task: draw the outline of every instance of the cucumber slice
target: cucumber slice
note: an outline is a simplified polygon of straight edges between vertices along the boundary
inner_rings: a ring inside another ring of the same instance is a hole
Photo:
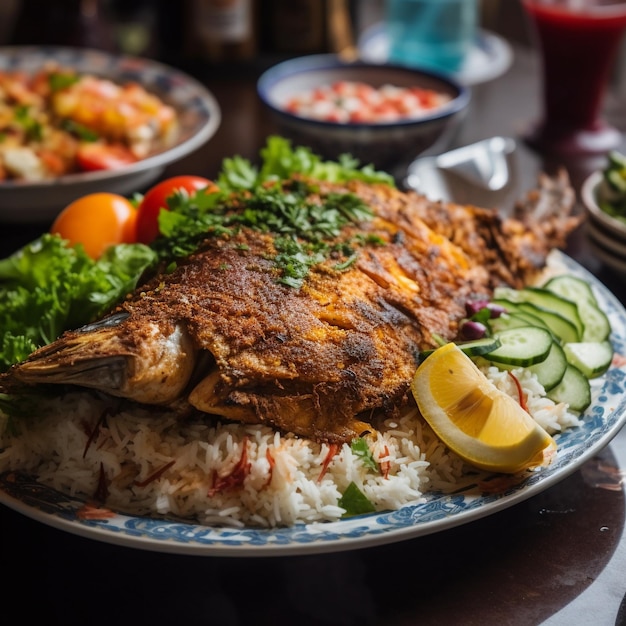
[[[543,326],[547,326],[557,339],[563,343],[570,341],[580,341],[577,330],[573,324],[557,313],[548,310],[542,309],[533,304],[526,302],[514,302],[507,299],[499,298],[493,300],[493,303],[500,305],[508,311],[518,314],[522,314],[531,315],[542,320]]]
[[[559,275],[552,278],[543,285],[547,289],[577,303],[580,316],[583,323],[584,329],[580,340],[585,342],[590,341],[606,341],[611,333],[610,323],[606,314],[602,311],[590,285],[581,278],[570,275]]]
[[[568,363],[575,366],[579,370],[588,378],[595,378],[607,371],[611,364],[614,352],[611,344],[607,341],[600,342],[579,342],[566,344],[563,349]]]
[[[599,305],[590,285],[584,279],[568,274],[562,274],[551,278],[542,286],[546,289],[578,304],[584,301],[594,306],[598,307]]]
[[[584,330],[580,341],[587,342],[601,342],[609,339],[611,331],[611,326],[608,318],[604,312],[599,308],[583,302],[579,307],[584,324]]]
[[[519,304],[520,310],[539,317],[549,327],[552,332],[562,343],[566,343],[580,340],[578,332],[576,328],[570,321],[559,314],[553,311],[539,307],[531,303],[524,302]]]
[[[526,320],[528,325],[538,326],[543,328],[547,330],[550,330],[549,326],[539,317],[535,314],[520,310],[516,312],[516,315],[522,319]]]
[[[509,328],[513,328],[523,326],[536,326],[541,327],[547,330],[550,330],[548,326],[538,317],[529,313],[519,310],[509,313],[504,313],[496,318],[490,319],[487,323],[492,333],[493,334]]]
[[[501,345],[500,340],[496,337],[493,336],[465,342],[457,342],[458,347],[469,356],[478,356],[486,354],[493,351]],[[428,356],[433,353],[436,348],[421,351],[419,355],[420,363]]]
[[[522,367],[526,367],[545,360],[549,354],[553,340],[551,333],[543,328],[532,326],[523,326],[515,328],[511,328],[500,332],[495,336],[501,341],[501,346],[490,352],[486,356],[489,360],[500,363]]]
[[[557,403],[563,402],[568,404],[571,410],[579,412],[583,412],[591,403],[591,390],[589,380],[575,366],[568,364],[564,375],[560,383],[546,393],[547,397]]]
[[[494,335],[502,331],[523,326],[535,325],[531,323],[520,314],[516,313],[504,313],[496,318],[489,319],[487,323],[491,331]]]
[[[532,365],[528,369],[534,373],[546,392],[552,389],[561,382],[565,373],[568,364],[564,350],[557,341],[553,341],[550,351],[545,360],[539,363]]]
[[[576,329],[578,340],[581,338],[584,328],[576,303],[542,287],[528,287],[518,290],[500,287],[495,290],[494,295],[499,298],[503,297],[515,302],[524,302],[533,304],[542,310],[552,311],[558,314],[573,324]]]
[[[494,336],[461,343],[457,344],[459,348],[469,356],[477,356],[489,353],[501,346],[501,340],[497,337]]]

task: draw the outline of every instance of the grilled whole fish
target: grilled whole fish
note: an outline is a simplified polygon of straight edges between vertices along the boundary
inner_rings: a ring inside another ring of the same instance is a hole
[[[101,321],[67,332],[0,376],[0,391],[11,391],[16,385],[57,384],[85,386],[145,404],[166,405],[185,403],[202,412],[245,423],[260,423],[321,441],[345,442],[372,429],[374,417],[392,414],[408,401],[410,384],[421,349],[435,345],[434,335],[454,339],[468,299],[489,296],[497,284],[519,286],[529,281],[544,264],[549,250],[561,246],[577,221],[571,214],[574,199],[566,179],[543,179],[544,190],[529,197],[531,208],[543,208],[540,226],[529,218],[502,219],[493,212],[475,207],[431,202],[414,193],[404,193],[388,186],[354,182],[348,184],[314,183],[318,195],[350,192],[365,201],[374,211],[374,219],[343,227],[336,241],[363,241],[355,262],[339,271],[332,256],[312,267],[301,289],[278,283],[274,234],[244,227],[227,236],[209,237],[171,273],[156,275]]]

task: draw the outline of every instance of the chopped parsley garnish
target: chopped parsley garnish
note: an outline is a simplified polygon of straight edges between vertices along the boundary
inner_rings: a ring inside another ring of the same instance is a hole
[[[277,253],[273,260],[280,273],[279,282],[295,288],[300,288],[312,266],[322,263],[332,255],[342,257],[334,266],[335,271],[342,271],[353,265],[358,256],[358,248],[367,240],[355,238],[352,242],[336,241],[346,225],[371,220],[373,216],[371,209],[353,193],[330,193],[326,195],[317,194],[319,190],[302,181],[291,181],[287,184],[277,181],[250,191],[220,192],[207,195],[201,192],[191,195],[183,192],[174,194],[168,201],[170,210],[161,212],[159,219],[160,230],[164,236],[154,244],[162,258],[181,257],[193,252],[200,241],[207,236],[233,235],[241,226],[272,234]]]
[[[380,468],[373,455],[365,438],[356,438],[351,441],[351,450],[354,455],[360,458],[361,461],[366,468],[380,474]]]

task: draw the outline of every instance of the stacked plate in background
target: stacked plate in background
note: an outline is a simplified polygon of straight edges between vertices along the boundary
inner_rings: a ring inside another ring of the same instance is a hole
[[[599,260],[619,273],[626,276],[626,222],[613,217],[601,209],[597,201],[597,189],[603,178],[602,172],[596,172],[587,178],[582,188],[582,197],[588,216],[587,231],[592,250]]]

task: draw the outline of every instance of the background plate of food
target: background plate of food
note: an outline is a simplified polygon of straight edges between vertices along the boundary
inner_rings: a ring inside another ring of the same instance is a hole
[[[183,157],[201,146],[213,136],[220,124],[221,114],[217,101],[207,89],[186,74],[160,63],[136,57],[118,56],[97,50],[55,47],[4,47],[0,52],[0,220],[10,222],[42,222],[50,220],[68,203],[90,192],[107,191],[123,195],[147,186],[160,175],[166,165]]]

